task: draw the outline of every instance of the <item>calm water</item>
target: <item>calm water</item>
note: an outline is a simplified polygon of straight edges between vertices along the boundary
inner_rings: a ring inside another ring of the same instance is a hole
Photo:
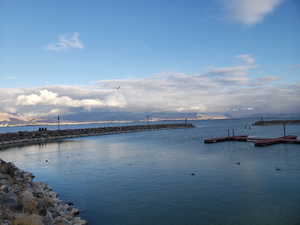
[[[243,120],[225,120],[223,121],[203,121],[195,122],[196,128],[190,129],[165,130],[81,138],[71,140],[66,142],[15,148],[0,152],[0,158],[15,162],[17,166],[32,172],[37,176],[37,180],[47,182],[60,194],[62,199],[74,201],[76,207],[82,210],[81,216],[89,221],[93,225],[154,225],[270,225],[300,225],[300,146],[294,145],[278,145],[262,148],[257,148],[251,143],[222,143],[207,145],[203,144],[203,137],[224,136],[228,127],[235,127],[238,134],[248,134],[258,136],[282,136],[282,130],[281,126],[255,127],[250,130],[244,129],[244,125],[251,122]],[[288,126],[288,134],[300,135],[300,125]],[[277,172],[276,168],[282,169]],[[235,164],[240,161],[240,165]]]

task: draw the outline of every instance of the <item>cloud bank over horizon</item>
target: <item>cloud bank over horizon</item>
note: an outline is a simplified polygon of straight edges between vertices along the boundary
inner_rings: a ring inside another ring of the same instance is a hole
[[[139,113],[154,113],[159,112],[167,114],[177,113],[185,114],[190,113],[227,115],[235,117],[261,114],[300,113],[300,83],[288,83],[281,81],[279,77],[270,75],[257,78],[251,77],[257,66],[253,57],[247,54],[235,56],[242,61],[239,65],[224,67],[212,67],[202,74],[162,73],[139,79],[121,79],[96,81],[89,85],[75,86],[59,85],[30,88],[0,89],[0,121],[8,121],[12,118],[27,121],[46,118],[55,118],[57,114],[70,115],[74,114],[78,115],[88,113],[99,114],[113,112],[120,121],[124,119],[123,115]]]

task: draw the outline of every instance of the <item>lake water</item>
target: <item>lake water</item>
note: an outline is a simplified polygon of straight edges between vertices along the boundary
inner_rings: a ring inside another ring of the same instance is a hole
[[[64,200],[71,201],[82,211],[81,216],[92,225],[226,225],[300,225],[300,145],[283,144],[266,147],[254,147],[253,143],[244,142],[237,143],[229,142],[213,144],[203,144],[203,138],[208,137],[225,136],[228,128],[236,128],[235,134],[249,134],[254,136],[269,137],[283,136],[282,126],[254,127],[250,130],[244,128],[253,121],[247,120],[220,120],[218,121],[194,121],[197,128],[153,131],[71,139],[65,142],[47,144],[8,149],[0,152],[0,158],[13,162],[22,169],[32,172],[37,176],[36,180],[48,183]],[[300,125],[289,125],[286,133],[300,136]]]

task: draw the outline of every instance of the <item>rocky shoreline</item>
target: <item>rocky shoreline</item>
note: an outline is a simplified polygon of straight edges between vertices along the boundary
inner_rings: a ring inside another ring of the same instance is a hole
[[[79,210],[73,207],[71,203],[67,203],[59,199],[57,194],[46,184],[41,182],[33,182],[34,175],[19,169],[11,162],[6,162],[0,159],[0,224],[3,225],[86,225],[87,222],[79,217]]]
[[[185,128],[194,128],[193,124],[185,123],[174,123],[172,124],[160,124],[142,125],[128,126],[106,127],[93,128],[75,129],[51,130],[29,131],[21,131],[13,133],[0,133],[0,149],[34,144],[38,144],[42,143],[53,142],[64,139],[69,138],[92,136],[112,134],[134,132],[150,130],[170,129]]]

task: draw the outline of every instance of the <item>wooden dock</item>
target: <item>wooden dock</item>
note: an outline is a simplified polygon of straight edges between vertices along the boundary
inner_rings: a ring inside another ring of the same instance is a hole
[[[241,136],[230,136],[226,137],[214,138],[206,139],[205,138],[204,143],[210,144],[211,143],[223,142],[228,141],[243,141],[243,142],[247,141],[248,136],[243,135]]]
[[[243,136],[231,136],[215,138],[204,139],[204,143],[208,144],[222,142],[231,141],[250,142],[254,142],[255,146],[264,147],[262,146],[267,146],[275,144],[285,143],[290,144],[300,144],[300,139],[297,139],[297,136],[292,135],[279,137],[277,138],[263,138],[249,137],[245,135],[241,135]]]
[[[261,146],[259,147],[267,146],[275,144],[286,143],[295,144],[300,143],[300,140],[297,140],[297,136],[282,136],[284,137],[273,138],[263,139],[254,141],[256,147],[257,146]]]

